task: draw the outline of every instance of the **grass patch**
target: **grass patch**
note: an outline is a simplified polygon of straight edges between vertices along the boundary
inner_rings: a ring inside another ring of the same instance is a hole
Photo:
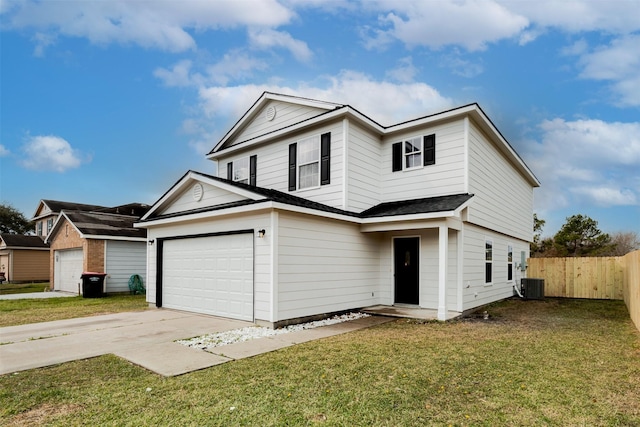
[[[38,283],[23,283],[19,284],[7,283],[0,284],[0,295],[17,294],[22,293],[43,292],[47,289],[49,289],[49,282],[42,282]]]
[[[143,426],[177,424],[184,426],[217,425],[325,425],[329,426],[358,425],[392,426],[453,425],[493,426],[498,425],[554,425],[625,426],[640,425],[640,333],[635,329],[622,302],[559,300],[533,301],[510,300],[488,307],[489,321],[477,318],[444,323],[399,320],[380,326],[299,345],[177,377],[165,379],[111,355],[0,377],[0,423],[19,425],[25,420],[55,426],[84,425],[130,425]]]
[[[0,300],[0,327],[10,326],[82,317],[121,312],[146,310],[148,306],[144,295],[109,295],[103,298],[64,297],[40,299]]]

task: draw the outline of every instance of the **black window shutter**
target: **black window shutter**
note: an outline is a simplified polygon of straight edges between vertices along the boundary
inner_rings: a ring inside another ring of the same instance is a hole
[[[402,147],[403,147],[402,142],[392,144],[392,171],[394,172],[403,170],[402,169],[403,158],[403,154]]]
[[[320,167],[321,171],[321,185],[330,184],[330,161],[331,139],[331,133],[326,133],[321,135],[321,163]]]
[[[424,154],[424,166],[431,165],[435,164],[435,133],[430,135],[424,136],[423,140]]]
[[[297,164],[296,160],[297,152],[297,143],[293,143],[289,145],[289,191],[296,191],[296,172]]]
[[[256,186],[257,176],[257,155],[254,155],[250,157],[250,170],[249,181],[249,185],[254,186]]]
[[[232,162],[228,162],[230,163],[227,163],[227,179],[229,180],[233,180],[233,167]]]

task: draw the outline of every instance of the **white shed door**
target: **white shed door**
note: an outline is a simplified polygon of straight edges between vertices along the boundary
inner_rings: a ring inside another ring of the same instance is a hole
[[[254,293],[253,278],[253,234],[236,234],[230,235],[190,238],[164,241],[163,250],[162,304],[164,307],[250,321],[254,319],[253,310]]]
[[[55,263],[54,289],[57,290],[78,293],[79,288],[78,284],[82,283],[81,276],[83,272],[83,249],[74,249],[72,250],[65,250],[55,251],[54,261]]]

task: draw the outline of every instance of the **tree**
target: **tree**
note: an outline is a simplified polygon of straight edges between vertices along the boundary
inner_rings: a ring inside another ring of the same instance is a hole
[[[0,233],[24,234],[34,230],[34,224],[30,221],[20,212],[11,205],[3,202],[0,206]]]
[[[568,220],[554,236],[554,248],[556,249],[558,256],[597,256],[611,249],[611,239],[609,235],[600,231],[597,226],[597,222],[589,217],[578,214],[565,218]]]
[[[541,239],[541,233],[546,221],[538,218],[536,212],[533,215],[533,230],[534,234],[533,237],[533,241],[530,245],[530,250],[531,256],[535,256],[537,254],[544,252],[543,243],[544,243]]]
[[[622,256],[632,251],[640,249],[640,236],[635,232],[618,232],[611,235],[611,243],[612,247],[610,251],[607,251],[606,255],[611,256]]]

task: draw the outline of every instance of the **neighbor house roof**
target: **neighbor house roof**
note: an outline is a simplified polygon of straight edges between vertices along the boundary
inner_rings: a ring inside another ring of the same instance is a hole
[[[109,207],[98,205],[86,204],[53,200],[43,199],[40,202],[32,220],[36,220],[45,217],[58,214],[63,211],[102,212],[136,216],[141,217],[149,210],[151,206],[140,203],[131,203],[113,207]],[[42,206],[46,206],[50,211],[45,214],[40,214]]]
[[[17,249],[21,248],[36,249],[48,249],[48,245],[38,236],[34,236],[15,234],[4,233],[0,234],[0,238],[4,243],[6,249]]]
[[[138,222],[141,223],[199,213],[209,212],[236,207],[252,205],[269,201],[291,206],[309,209],[320,212],[340,215],[359,219],[388,217],[453,211],[458,209],[472,198],[473,194],[459,194],[383,203],[359,213],[344,210],[282,192],[277,190],[249,185],[190,170],[161,199],[182,183],[186,182],[188,177],[196,179],[200,177],[207,180],[235,187],[245,192],[252,193],[261,197],[244,200],[187,211],[178,212],[164,215],[156,215],[151,211]]]
[[[100,212],[69,211],[63,210],[55,223],[51,232],[47,238],[47,242],[54,236],[63,222],[63,218],[67,220],[78,232],[82,238],[106,239],[121,240],[138,240],[146,238],[146,231],[132,226],[138,220],[139,216],[124,215]]]

